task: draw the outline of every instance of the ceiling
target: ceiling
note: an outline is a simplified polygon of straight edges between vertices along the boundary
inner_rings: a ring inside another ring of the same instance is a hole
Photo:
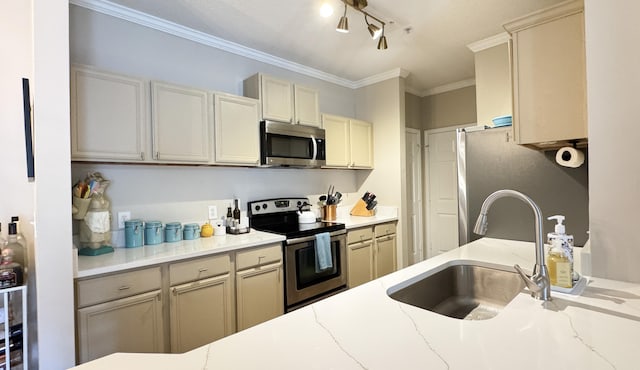
[[[112,0],[111,2],[223,39],[354,82],[399,68],[410,73],[405,82],[407,89],[423,96],[431,89],[473,78],[474,74],[473,54],[466,45],[503,32],[502,23],[562,1],[555,0],[370,0],[365,10],[386,22],[385,31],[389,46],[388,50],[376,50],[377,41],[371,39],[367,31],[363,15],[350,7],[347,12],[350,33],[337,33],[335,29],[345,5],[339,0],[327,0],[335,10],[329,18],[322,18],[318,11],[324,0]]]

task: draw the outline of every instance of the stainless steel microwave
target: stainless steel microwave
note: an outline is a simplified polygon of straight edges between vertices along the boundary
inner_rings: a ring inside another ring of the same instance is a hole
[[[275,166],[317,168],[325,165],[326,159],[325,130],[320,128],[315,127],[270,121],[260,121],[260,140],[261,164],[265,166]]]

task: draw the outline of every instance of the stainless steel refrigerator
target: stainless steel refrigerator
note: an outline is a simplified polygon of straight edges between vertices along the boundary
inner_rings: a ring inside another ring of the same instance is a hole
[[[460,246],[481,237],[473,233],[473,227],[484,199],[493,192],[500,189],[511,189],[519,191],[531,197],[540,208],[545,218],[544,225],[544,233],[552,232],[555,222],[546,220],[551,215],[564,214],[567,233],[574,236],[576,246],[583,246],[588,237],[588,157],[585,149],[585,163],[577,168],[569,168],[561,166],[555,162],[555,151],[541,152],[517,145],[510,139],[511,127],[481,129],[471,128],[458,130],[457,135],[458,165],[459,239]],[[522,201],[514,198],[501,198],[494,203],[488,213],[489,227],[486,237],[529,241],[534,241],[534,218],[532,210]]]

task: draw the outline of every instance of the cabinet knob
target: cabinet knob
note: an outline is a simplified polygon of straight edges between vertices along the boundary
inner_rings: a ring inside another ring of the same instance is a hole
[[[144,160],[145,158],[144,152],[141,152],[140,155],[141,160]]]

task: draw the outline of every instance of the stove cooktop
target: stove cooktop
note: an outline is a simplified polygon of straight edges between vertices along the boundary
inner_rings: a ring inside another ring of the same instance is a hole
[[[300,238],[310,236],[324,232],[332,232],[345,229],[345,225],[341,223],[320,221],[313,223],[298,223],[298,210],[310,210],[310,204],[308,198],[293,197],[291,198],[282,198],[253,201],[248,203],[248,211],[251,227],[257,230],[275,233],[283,235],[288,239]]]

